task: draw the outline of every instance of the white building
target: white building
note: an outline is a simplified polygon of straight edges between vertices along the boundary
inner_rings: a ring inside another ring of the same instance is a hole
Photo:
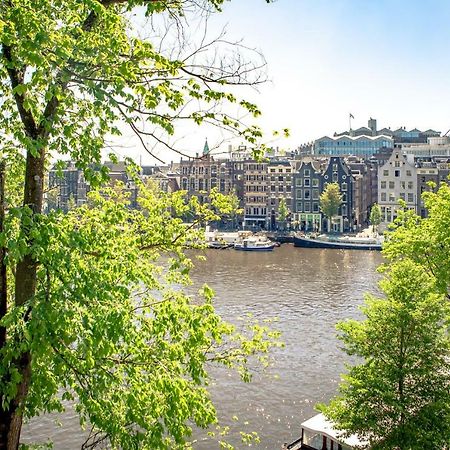
[[[401,149],[395,149],[387,162],[378,169],[378,203],[381,208],[382,216],[382,227],[385,227],[394,220],[396,216],[396,212],[400,207],[399,200],[403,200],[409,209],[417,210],[417,170],[414,164],[414,157],[411,155],[405,155]]]
[[[404,153],[411,154],[415,156],[421,157],[434,156],[450,156],[450,136],[444,136],[442,137],[430,137],[427,139],[427,143],[417,144],[402,144],[402,149]]]

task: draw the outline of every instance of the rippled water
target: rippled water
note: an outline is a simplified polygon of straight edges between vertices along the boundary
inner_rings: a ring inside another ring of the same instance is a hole
[[[214,372],[217,381],[210,388],[223,424],[231,426],[231,433],[228,439],[238,448],[245,448],[240,443],[238,430],[258,432],[262,443],[251,446],[260,450],[279,450],[283,442],[289,442],[299,436],[301,422],[314,413],[314,403],[327,401],[335,392],[345,357],[338,347],[339,343],[335,337],[335,323],[346,318],[360,316],[357,306],[362,303],[364,292],[374,292],[379,275],[374,270],[383,261],[379,252],[346,251],[315,249],[297,249],[287,244],[271,252],[261,253],[211,250],[206,252],[207,262],[198,262],[191,276],[198,287],[206,281],[216,291],[216,309],[226,319],[232,321],[249,312],[258,318],[279,317],[276,327],[283,332],[284,348],[273,351],[274,364],[268,374],[257,374],[251,384],[241,383],[236,376],[219,369]],[[24,429],[28,437],[38,441],[53,440],[55,449],[67,450],[79,448],[83,440],[74,412],[70,411],[61,418],[62,427],[54,426],[55,416],[36,419]],[[218,445],[198,434],[195,448],[199,450],[214,450]],[[239,422],[232,420],[232,416],[238,416]]]

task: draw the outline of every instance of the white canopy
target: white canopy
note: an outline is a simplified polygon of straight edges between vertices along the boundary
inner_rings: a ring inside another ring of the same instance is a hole
[[[346,438],[341,436],[342,432],[334,428],[332,422],[326,419],[324,415],[321,413],[307,420],[301,424],[302,428],[309,431],[313,432],[317,432],[330,438],[337,442],[344,444],[353,448],[364,447],[368,444],[359,439],[356,435],[352,435]]]

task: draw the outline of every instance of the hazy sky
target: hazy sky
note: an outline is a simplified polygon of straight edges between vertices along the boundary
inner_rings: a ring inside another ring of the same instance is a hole
[[[269,77],[272,81],[260,88],[260,94],[249,95],[262,107],[263,115],[260,124],[268,130],[289,127],[292,137],[279,143],[283,147],[294,147],[327,134],[348,129],[349,112],[354,115],[353,128],[366,125],[370,116],[377,119],[379,128],[386,126],[426,129],[432,128],[445,133],[450,127],[450,0],[280,0],[268,5],[262,0],[233,0],[224,6],[224,12],[214,17],[209,26],[211,33],[227,25],[227,36],[231,39],[243,38],[246,45],[260,49],[267,61]],[[183,142],[184,147],[193,147],[191,152],[200,151],[208,130],[199,130]]]

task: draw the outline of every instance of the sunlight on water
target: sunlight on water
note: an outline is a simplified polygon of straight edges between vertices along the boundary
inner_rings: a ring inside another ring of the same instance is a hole
[[[273,351],[273,365],[268,374],[257,373],[251,384],[241,383],[236,375],[221,369],[214,369],[215,382],[210,387],[224,425],[229,425],[233,431],[228,439],[240,449],[245,448],[240,442],[237,430],[258,431],[262,443],[250,447],[260,450],[279,450],[283,442],[290,442],[299,436],[301,422],[313,414],[315,403],[327,401],[336,391],[340,373],[343,369],[345,355],[339,350],[339,343],[335,337],[335,323],[349,317],[361,317],[357,306],[361,304],[365,292],[374,292],[379,278],[375,268],[383,261],[378,252],[344,251],[294,248],[290,245],[283,245],[272,252],[262,253],[211,250],[206,252],[208,262],[197,262],[192,274],[194,292],[206,281],[216,292],[216,309],[226,319],[236,323],[236,318],[251,312],[258,319],[279,317],[275,326],[283,332],[284,348]],[[62,427],[55,425],[55,416],[36,419],[24,428],[28,439],[43,442],[52,439],[56,450],[70,450],[79,448],[84,439],[74,412],[70,410],[65,416],[57,418],[63,423]],[[198,432],[194,449],[211,450],[219,447]]]

